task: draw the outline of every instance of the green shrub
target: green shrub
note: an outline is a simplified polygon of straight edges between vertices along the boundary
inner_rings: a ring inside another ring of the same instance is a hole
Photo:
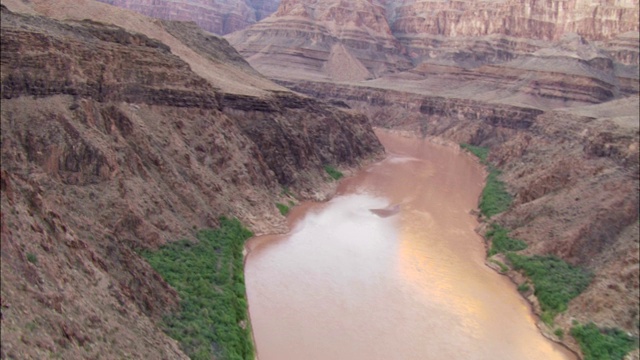
[[[517,290],[522,293],[526,293],[526,292],[530,291],[530,285],[526,282],[524,282],[518,286]]]
[[[508,209],[511,203],[512,199],[510,195],[506,190],[503,182],[498,179],[500,172],[496,169],[490,166],[488,168],[489,174],[487,178],[485,187],[482,192],[479,206],[482,214],[489,218]],[[462,143],[461,142],[460,147],[470,152],[479,158],[482,164],[488,165],[487,160],[489,152],[489,148]]]
[[[564,331],[560,328],[558,328],[554,330],[554,334],[560,339],[563,339],[564,337]]]
[[[514,253],[508,253],[507,256],[516,270],[523,270],[526,275],[531,279],[535,287],[535,293],[540,303],[542,310],[548,315],[543,314],[543,321],[549,323],[549,317],[552,322],[555,315],[566,310],[568,302],[580,294],[589,284],[593,276],[592,273],[581,268],[573,266],[554,256],[543,256],[535,255],[530,257],[526,256],[522,256]]]
[[[479,208],[482,214],[489,218],[508,209],[511,203],[512,199],[510,195],[506,190],[503,182],[498,179],[500,173],[498,170],[491,168],[486,181],[486,184],[482,192]]]
[[[242,323],[248,324],[247,308],[243,271],[243,247],[245,240],[252,236],[251,232],[242,226],[237,219],[220,218],[220,229],[199,231],[197,243],[184,240],[168,244],[155,252],[143,251],[143,255],[156,271],[179,293],[181,300],[180,312],[164,318],[164,329],[170,336],[179,341],[185,353],[193,359],[253,359],[253,348],[249,326],[241,326]]]
[[[518,251],[523,250],[527,248],[527,244],[523,241],[518,239],[509,238],[507,229],[497,224],[491,224],[490,230],[485,234],[487,238],[491,240],[491,248],[489,249],[488,256],[492,256],[498,253],[504,253],[512,251]]]
[[[540,316],[542,321],[546,324],[551,327],[554,323],[554,319],[556,315],[556,312],[548,310],[547,311],[543,311],[541,315]]]
[[[593,322],[586,325],[577,325],[571,329],[571,334],[579,343],[586,360],[622,360],[626,354],[638,346],[637,340],[629,336],[619,329],[599,329]]]
[[[500,273],[506,273],[509,269],[505,264],[500,261],[493,259],[489,259],[489,261],[499,266],[500,270]]]
[[[486,164],[487,156],[488,158],[489,149],[485,147],[476,146],[464,143],[461,143],[460,146],[461,148],[466,150],[470,152],[476,156],[480,159],[481,163]]]
[[[343,177],[343,174],[341,172],[330,165],[325,165],[324,168],[325,170],[328,174],[333,180],[338,180]]]
[[[36,255],[32,253],[27,253],[26,256],[27,260],[32,263],[35,264],[37,264],[38,260]]]
[[[286,205],[281,203],[276,203],[276,206],[282,215],[285,216],[289,213],[290,209],[289,206]]]

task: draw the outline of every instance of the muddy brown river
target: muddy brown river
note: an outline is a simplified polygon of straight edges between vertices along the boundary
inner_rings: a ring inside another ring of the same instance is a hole
[[[484,265],[485,250],[482,239],[473,230],[478,224],[469,211],[475,208],[483,185],[483,170],[471,157],[454,147],[378,132],[388,156],[385,160],[368,167],[342,182],[333,200],[320,204],[305,204],[294,209],[289,219],[292,231],[284,236],[263,236],[249,241],[245,275],[252,324],[259,360],[315,359],[330,360],[390,359],[407,360],[489,359],[494,360],[534,360],[577,359],[570,352],[544,338],[537,329],[530,308],[510,281]]]

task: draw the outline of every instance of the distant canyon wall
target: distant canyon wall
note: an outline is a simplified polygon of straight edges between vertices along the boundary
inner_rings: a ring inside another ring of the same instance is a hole
[[[491,1],[462,1],[448,2],[424,0],[405,0],[403,1],[383,1],[387,6],[391,27],[394,34],[401,38],[424,35],[440,35],[448,37],[474,37],[497,34],[533,39],[550,40],[557,40],[567,33],[576,33],[590,40],[602,40],[630,31],[638,32],[638,0],[611,1],[601,0],[547,0],[541,1],[519,0]]]
[[[237,31],[257,22],[273,13],[277,8],[279,0],[192,0],[188,1],[162,0],[98,0],[105,3],[132,10],[151,17],[170,20],[193,21],[206,31],[221,35]]]
[[[638,75],[638,13],[640,9],[637,1],[602,2],[596,1],[526,1],[522,0],[446,2],[438,1],[339,1],[283,0],[276,12],[269,17],[242,30],[230,34],[226,37],[253,66],[267,76],[284,80],[301,80],[355,82],[376,79],[410,70],[420,72],[423,64],[452,66],[467,70],[494,64],[541,73],[580,69],[583,65],[562,63],[582,60],[587,66],[596,68],[600,74],[588,75],[600,80],[607,72],[610,96],[597,95],[600,101],[618,96],[611,87],[619,87],[623,93],[635,92]],[[534,82],[537,75],[531,74],[526,78]],[[421,87],[434,90],[431,83]],[[490,80],[494,74],[480,75]],[[448,70],[442,68],[436,71],[442,74]],[[414,77],[410,80],[426,79],[422,77]],[[387,84],[398,79],[387,79]]]

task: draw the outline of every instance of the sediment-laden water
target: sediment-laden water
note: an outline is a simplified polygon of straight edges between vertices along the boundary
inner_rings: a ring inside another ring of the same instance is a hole
[[[456,148],[380,132],[379,136],[388,153],[386,160],[369,167],[341,183],[336,198],[324,204],[306,204],[295,209],[290,217],[292,232],[284,236],[266,236],[250,240],[245,275],[252,323],[259,360],[318,359],[328,360],[391,359],[407,360],[480,359],[503,360],[576,359],[572,354],[540,335],[529,307],[509,280],[484,265],[485,250],[482,239],[474,232],[477,222],[469,212],[475,208],[483,185],[483,170],[471,157]]]

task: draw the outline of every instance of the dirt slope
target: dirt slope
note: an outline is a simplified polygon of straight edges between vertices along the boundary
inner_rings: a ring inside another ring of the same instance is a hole
[[[17,359],[66,358],[186,358],[173,340],[166,337],[158,325],[162,316],[177,309],[178,296],[137,253],[141,249],[157,247],[165,242],[192,237],[197,229],[216,226],[219,215],[236,216],[257,232],[282,230],[285,224],[274,203],[283,200],[284,187],[301,197],[323,198],[332,189],[322,165],[331,164],[346,170],[383,152],[365,116],[353,116],[321,102],[291,93],[258,75],[221,39],[205,33],[193,25],[162,22],[97,3],[33,1],[31,11],[55,15],[66,20],[14,13],[2,7],[1,95],[2,155],[1,183],[2,358]],[[2,2],[12,9],[27,9],[22,2]],[[128,28],[107,24],[111,20]]]

